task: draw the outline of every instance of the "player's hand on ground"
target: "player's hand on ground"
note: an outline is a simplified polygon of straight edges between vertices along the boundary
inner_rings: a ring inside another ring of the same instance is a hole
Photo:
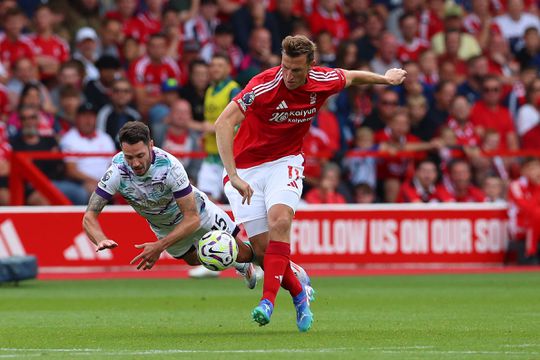
[[[97,246],[96,252],[107,249],[112,249],[118,246],[118,245],[115,241],[108,239],[107,239],[99,242]]]
[[[143,249],[142,253],[135,257],[130,263],[130,265],[134,264],[138,262],[137,269],[148,270],[152,268],[159,258],[163,250],[161,243],[158,241],[152,242],[141,244],[135,245],[135,247],[139,249]]]
[[[230,177],[231,185],[241,194],[243,198],[242,200],[242,204],[247,203],[249,206],[251,198],[253,194],[253,190],[249,184],[243,180],[237,175],[233,175],[235,176]]]
[[[385,73],[385,77],[390,85],[398,85],[402,83],[405,79],[407,73],[405,70],[396,68],[392,68]]]

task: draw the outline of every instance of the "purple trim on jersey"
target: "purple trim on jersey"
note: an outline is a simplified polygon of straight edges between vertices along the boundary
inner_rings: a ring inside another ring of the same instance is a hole
[[[189,186],[179,191],[173,192],[173,195],[175,199],[178,199],[182,197],[186,196],[192,192],[192,187],[190,184]]]
[[[155,163],[156,155],[154,150],[152,150],[152,159],[151,164],[154,164]]]
[[[232,235],[235,239],[236,237],[240,231],[240,228],[237,226],[235,226],[235,228],[232,233]]]
[[[113,196],[102,189],[98,187],[97,187],[95,191],[95,193],[106,200],[110,200]]]

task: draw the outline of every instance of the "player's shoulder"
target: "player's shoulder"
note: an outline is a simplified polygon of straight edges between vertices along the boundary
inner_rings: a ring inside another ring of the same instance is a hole
[[[309,70],[308,75],[309,77],[316,80],[322,78],[320,77],[327,78],[333,76],[340,77],[344,77],[344,74],[343,69],[337,68],[333,68],[321,66],[314,66]]]
[[[116,167],[118,167],[125,163],[125,158],[123,152],[118,152],[118,153],[114,155],[111,161],[111,164]]]
[[[275,66],[260,73],[256,75],[252,78],[251,83],[253,83],[253,85],[258,85],[278,80],[278,78],[281,78],[281,67],[279,66]]]

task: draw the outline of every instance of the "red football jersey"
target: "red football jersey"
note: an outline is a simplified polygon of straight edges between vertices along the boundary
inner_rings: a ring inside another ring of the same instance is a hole
[[[237,168],[248,168],[287,156],[301,154],[303,140],[317,112],[329,96],[338,92],[344,88],[346,80],[342,70],[323,67],[314,67],[309,71],[306,83],[297,89],[291,90],[287,89],[283,81],[281,67],[279,66],[267,70],[254,77],[243,90],[233,100],[245,116],[234,141],[234,154]]]
[[[35,45],[34,50],[36,55],[44,55],[53,57],[60,62],[65,62],[69,60],[70,54],[69,44],[65,41],[57,35],[53,35],[49,38],[45,38],[37,34],[30,35],[30,39],[33,43]]]
[[[161,93],[161,83],[170,78],[174,78],[180,81],[181,77],[181,73],[179,68],[175,61],[170,57],[164,57],[160,64],[153,63],[148,56],[144,56],[132,64],[129,71],[129,78],[132,84],[137,87],[146,87],[148,91],[157,94]]]
[[[0,34],[0,59],[6,66],[11,67],[17,59],[24,57],[34,60],[34,46],[32,42],[28,36],[22,35],[14,42],[9,39],[5,34]]]

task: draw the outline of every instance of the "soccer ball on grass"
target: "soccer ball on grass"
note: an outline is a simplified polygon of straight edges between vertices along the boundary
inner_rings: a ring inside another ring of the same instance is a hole
[[[219,230],[215,230],[207,233],[199,240],[197,248],[197,255],[202,265],[206,267],[207,269],[215,271],[221,271],[231,267],[236,260],[238,255],[238,246],[234,237],[226,232]]]

